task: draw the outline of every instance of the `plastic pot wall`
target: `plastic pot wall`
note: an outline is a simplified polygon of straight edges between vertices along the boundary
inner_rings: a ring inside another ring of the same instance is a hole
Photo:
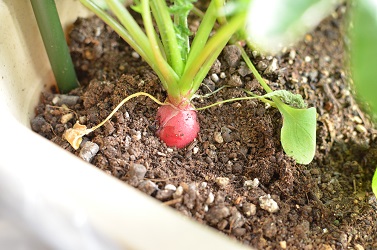
[[[34,114],[34,108],[43,89],[55,83],[29,0],[0,0],[0,115],[0,235],[4,233],[11,237],[0,236],[0,246],[13,246],[22,244],[40,249],[225,249],[245,249],[243,246],[212,229],[201,225],[183,216],[177,212],[97,169],[58,147],[30,130],[29,120]],[[77,0],[61,0],[56,3],[64,27],[73,22],[78,15],[88,15]]]

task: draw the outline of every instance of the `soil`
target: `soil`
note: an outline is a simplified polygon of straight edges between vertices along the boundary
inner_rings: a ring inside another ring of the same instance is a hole
[[[200,223],[210,226],[248,245],[261,249],[377,249],[377,203],[370,186],[377,159],[377,143],[375,130],[355,101],[349,86],[350,78],[345,66],[345,48],[343,26],[345,7],[342,6],[293,48],[285,49],[277,57],[264,57],[248,51],[252,60],[273,89],[285,89],[302,95],[310,107],[315,106],[318,114],[317,129],[317,146],[315,158],[309,165],[297,164],[283,152],[279,137],[283,119],[278,110],[254,100],[230,103],[198,112],[201,129],[197,140],[184,149],[167,148],[155,135],[157,128],[155,117],[158,105],[144,97],[135,98],[125,104],[104,126],[85,137],[80,149],[76,151],[62,137],[63,132],[77,121],[91,127],[103,120],[122,99],[133,93],[141,91],[150,93],[163,102],[166,96],[157,77],[140,57],[109,28],[96,18],[78,19],[70,33],[70,49],[82,87],[72,91],[69,97],[49,91],[42,94],[40,103],[36,109],[36,117],[30,122],[34,131],[113,176],[143,191]],[[246,88],[257,94],[265,93],[259,84],[242,61],[236,48],[228,45],[212,68],[198,94],[206,94],[226,84],[234,85],[206,98],[194,99],[194,106],[200,107],[222,100],[245,95],[238,87]]]

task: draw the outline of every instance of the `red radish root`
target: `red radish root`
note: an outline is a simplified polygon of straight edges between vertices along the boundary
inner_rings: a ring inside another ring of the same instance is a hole
[[[200,130],[196,112],[191,105],[184,109],[179,109],[171,105],[163,105],[158,109],[157,114],[157,119],[159,127],[157,134],[162,141],[164,141],[167,146],[172,147],[182,148],[186,146],[192,142],[196,138],[199,131]]]

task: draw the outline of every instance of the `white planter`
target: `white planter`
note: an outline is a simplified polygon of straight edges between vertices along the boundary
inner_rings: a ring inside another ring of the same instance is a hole
[[[126,249],[245,249],[240,244],[209,228],[192,221],[170,208],[164,206],[160,203],[86,163],[33,132],[29,129],[29,118],[32,117],[42,89],[53,82],[52,74],[30,3],[26,0],[0,0],[0,116],[0,231],[0,235],[5,232],[11,235],[11,228],[22,228],[18,236],[21,241],[28,242],[38,241],[55,249],[110,249],[115,248]],[[63,26],[72,22],[79,15],[83,15],[87,12],[81,8],[79,1],[69,0],[61,0],[57,3]],[[6,244],[12,245],[10,241],[0,236],[0,248]]]

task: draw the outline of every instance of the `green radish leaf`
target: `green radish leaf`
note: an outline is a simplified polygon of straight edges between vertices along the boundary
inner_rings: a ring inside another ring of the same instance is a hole
[[[377,168],[376,170],[373,177],[372,182],[372,190],[375,196],[377,197]]]
[[[283,116],[283,125],[281,131],[281,142],[284,150],[287,155],[293,157],[298,163],[303,164],[309,164],[313,159],[315,154],[316,144],[316,110],[314,107],[307,109],[299,109],[293,108],[285,104],[279,104],[278,107]]]
[[[377,113],[377,100],[376,96],[377,90],[377,31],[377,3],[374,1],[369,1],[366,0],[362,1],[355,1],[352,9],[351,10],[352,25],[350,25],[349,36],[351,41],[350,45],[351,59],[351,65],[352,75],[357,97],[361,103],[365,103],[369,104],[372,112],[376,117]]]
[[[249,6],[248,18],[246,28],[246,32],[249,40],[253,46],[265,53],[277,53],[283,48],[300,39],[308,32],[318,25],[321,20],[330,14],[341,1],[339,0],[253,0]]]
[[[351,25],[349,25],[350,50],[351,58],[350,63],[354,85],[357,97],[361,104],[365,104],[369,105],[369,110],[376,123],[377,111],[377,100],[376,96],[377,90],[377,45],[377,5],[376,1],[368,0],[361,0],[359,1],[354,1],[351,10]],[[372,180],[372,191],[377,197],[377,169]]]
[[[303,109],[307,108],[307,105],[300,94],[295,94],[286,90],[277,90],[263,95],[263,97],[268,98],[275,96],[279,97],[283,102],[291,106],[296,108]]]
[[[197,0],[175,0],[173,5],[170,6],[169,9],[170,14],[172,14],[174,18],[174,26],[178,43],[179,50],[181,51],[181,55],[182,59],[186,62],[189,51],[189,37],[191,34],[190,30],[188,27],[187,17],[194,6],[193,4]]]

